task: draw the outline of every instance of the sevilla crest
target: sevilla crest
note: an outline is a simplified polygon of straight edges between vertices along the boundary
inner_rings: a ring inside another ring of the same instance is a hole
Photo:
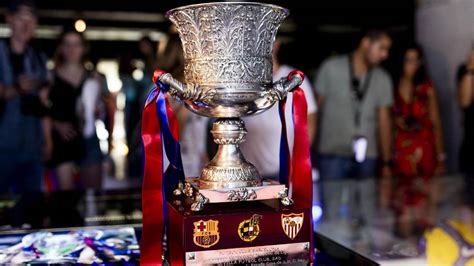
[[[304,213],[294,214],[296,213],[292,213],[290,214],[282,214],[281,217],[281,222],[283,230],[288,237],[292,240],[297,236],[302,227],[304,220]]]

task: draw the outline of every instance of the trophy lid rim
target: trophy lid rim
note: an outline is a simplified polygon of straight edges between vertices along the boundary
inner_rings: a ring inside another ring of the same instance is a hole
[[[277,5],[264,3],[254,2],[206,2],[208,3],[203,3],[187,5],[174,8],[166,12],[165,17],[169,18],[172,14],[180,10],[191,8],[210,6],[217,5],[245,5],[262,6],[269,7],[281,10],[282,11],[288,16],[290,12],[289,11],[288,9]]]

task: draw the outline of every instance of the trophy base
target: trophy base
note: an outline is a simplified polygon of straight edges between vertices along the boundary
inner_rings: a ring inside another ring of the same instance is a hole
[[[308,265],[310,261],[310,251],[312,238],[310,208],[301,207],[296,204],[292,206],[283,206],[274,201],[266,202],[262,201],[244,202],[229,204],[224,208],[219,204],[212,205],[201,213],[190,212],[189,206],[178,204],[174,201],[168,201],[169,219],[169,240],[168,259],[172,265],[271,265],[279,264],[288,265]]]
[[[185,202],[192,202],[190,209],[193,211],[202,211],[207,204],[220,203],[224,203],[250,201],[254,201],[273,200],[278,199],[285,206],[289,206],[293,204],[293,200],[289,197],[287,192],[288,190],[285,186],[276,181],[270,180],[264,180],[260,186],[232,188],[201,188],[202,181],[198,178],[187,178],[185,184],[180,184],[178,189],[173,192],[177,196],[184,195],[186,199]]]
[[[234,167],[217,167],[213,165],[207,165],[202,171],[201,176],[199,182],[199,187],[202,189],[232,189],[248,187],[253,187],[262,185],[262,181],[257,170],[254,166],[249,163],[242,163],[238,166]]]

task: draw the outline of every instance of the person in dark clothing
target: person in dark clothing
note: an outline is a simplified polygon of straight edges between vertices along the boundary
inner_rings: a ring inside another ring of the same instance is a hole
[[[460,157],[461,169],[465,176],[465,204],[474,210],[474,166],[473,162],[474,154],[474,46],[466,62],[466,63],[460,66],[457,73],[458,91],[458,101],[464,115],[463,119],[464,133]]]
[[[54,120],[54,128],[52,136],[54,145],[52,157],[50,163],[54,166],[60,166],[61,164],[73,161],[77,162],[81,160],[84,153],[82,139],[80,132],[79,119],[76,114],[76,104],[79,98],[84,78],[81,78],[80,84],[76,86],[61,78],[57,73],[53,73],[52,81],[54,82],[50,94],[50,99],[52,103],[54,103],[51,109],[51,115]]]
[[[51,122],[47,115],[48,111],[48,102],[47,98],[48,90],[46,63],[46,56],[37,50],[29,44],[37,25],[37,19],[34,1],[22,0],[17,0],[10,3],[6,17],[6,21],[11,31],[10,39],[0,41],[0,185],[0,193],[11,192],[19,193],[29,191],[38,191],[42,189],[42,160],[50,158],[52,147],[50,128]]]
[[[51,75],[52,82],[51,91],[49,97],[51,104],[51,116],[53,120],[53,138],[54,146],[51,164],[55,169],[59,180],[59,189],[64,190],[74,189],[79,166],[81,166],[81,177],[83,173],[100,183],[101,177],[101,153],[99,143],[95,130],[95,119],[96,107],[100,99],[100,83],[98,77],[85,69],[83,62],[86,51],[86,41],[80,33],[73,31],[66,31],[60,37],[55,63],[55,68]],[[94,169],[90,168],[92,163]]]

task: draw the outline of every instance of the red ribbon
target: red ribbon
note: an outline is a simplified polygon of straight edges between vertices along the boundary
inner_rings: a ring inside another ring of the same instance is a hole
[[[293,93],[293,108],[294,130],[294,139],[291,182],[293,186],[293,193],[292,195],[295,201],[303,202],[303,205],[310,208],[310,232],[313,233],[312,204],[312,191],[313,187],[312,178],[312,171],[310,153],[310,148],[307,124],[307,104],[304,92],[301,88],[297,88]],[[313,248],[313,240],[310,243],[310,260],[312,263],[314,259]]]
[[[308,207],[312,207],[312,174],[310,154],[310,148],[307,124],[307,105],[304,91],[300,88],[293,91],[293,103],[294,135],[293,156],[291,164],[292,165],[291,178],[293,193],[293,198]]]
[[[292,107],[294,130],[294,136],[293,155],[291,161],[290,179],[289,183],[292,187],[292,196],[295,202],[300,202],[304,206],[310,209],[310,228],[313,233],[312,205],[312,199],[313,195],[312,191],[313,187],[312,178],[312,172],[309,137],[307,123],[307,101],[303,90],[299,87],[293,91],[293,102]],[[304,78],[304,74],[300,71],[296,70],[289,73],[288,78],[289,80],[293,75],[297,74]],[[313,241],[311,241],[310,244],[311,255],[310,260],[314,262]]]
[[[306,207],[312,207],[312,171],[310,153],[309,135],[307,125],[307,103],[304,91],[299,87],[292,91],[293,96],[292,111],[294,130],[294,141],[292,157],[288,160],[290,165],[288,183],[291,185],[293,198]],[[285,98],[280,103],[280,107],[283,107],[280,113],[282,124],[282,135],[286,137],[286,125],[284,109]],[[304,73],[298,70],[291,71],[287,77],[289,81],[294,75],[299,75],[304,81]]]
[[[158,92],[152,99],[148,101],[143,112],[142,123],[142,138],[145,158],[144,165],[144,171],[142,193],[142,207],[143,217],[142,222],[143,226],[142,230],[141,249],[141,265],[162,265],[163,246],[162,241],[162,237],[164,233],[164,219],[163,215],[164,205],[164,197],[162,188],[163,160],[163,152],[160,125],[156,113],[156,100]]]

